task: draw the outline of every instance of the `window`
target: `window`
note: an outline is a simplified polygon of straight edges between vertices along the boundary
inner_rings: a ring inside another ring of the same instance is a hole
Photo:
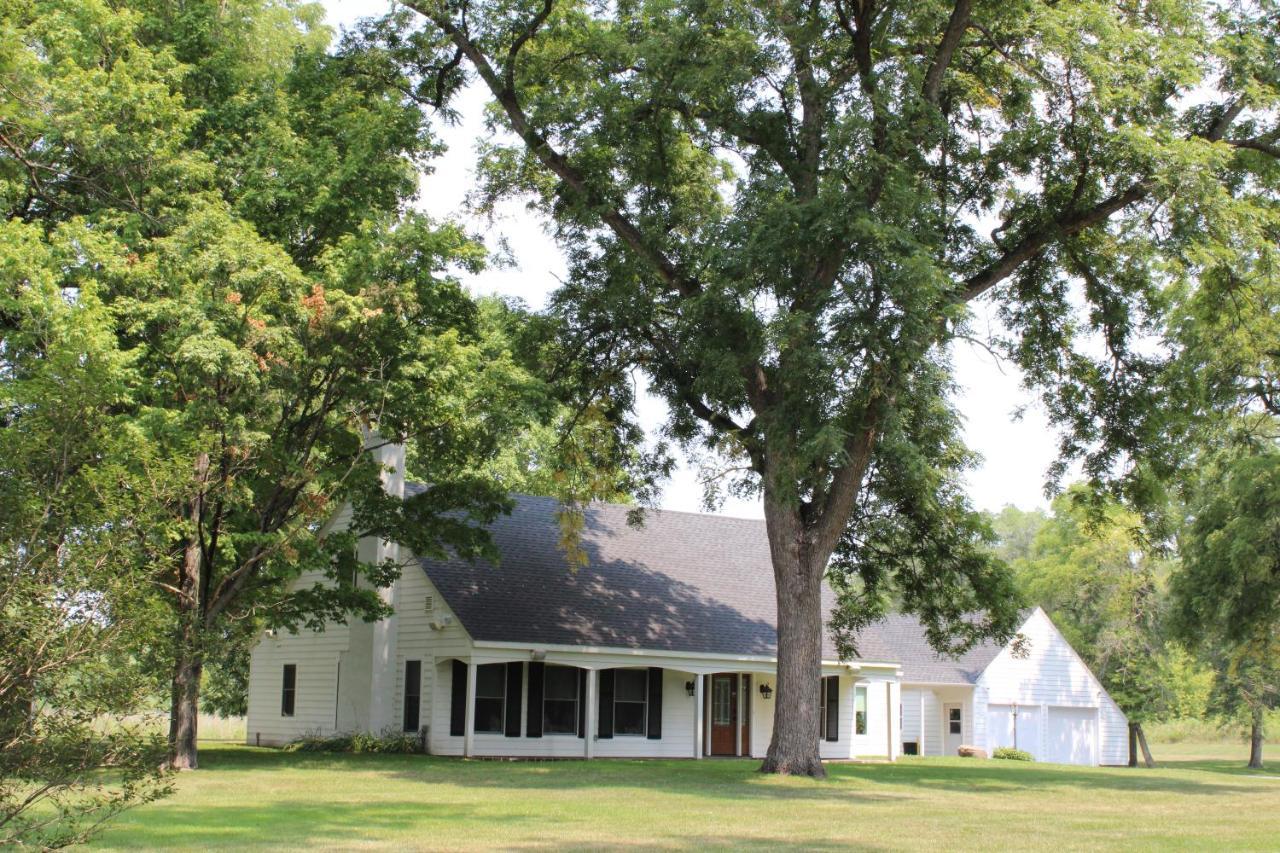
[[[962,720],[961,709],[957,707],[949,708],[948,721],[949,733],[955,735],[960,735],[962,732]]]
[[[293,716],[295,711],[296,685],[297,669],[296,664],[284,664],[283,669],[281,703],[281,716]]]
[[[495,733],[500,734],[504,732],[506,664],[479,664],[476,673],[476,686],[474,732],[479,733]]]
[[[819,738],[830,741],[839,741],[839,678],[835,676],[820,678],[819,687],[819,701],[820,715]]]
[[[543,731],[548,734],[576,734],[578,718],[578,692],[579,670],[574,667],[548,665],[545,670],[544,685],[544,720]]]
[[[732,686],[731,677],[725,676],[718,676],[713,679],[712,688],[712,725],[733,725],[732,706]]]
[[[403,724],[404,732],[417,732],[419,727],[419,720],[421,689],[421,661],[412,660],[405,663]]]
[[[648,670],[620,669],[615,671],[614,698],[614,734],[619,735],[642,735],[646,734],[648,681]]]
[[[867,687],[863,685],[855,686],[854,702],[855,734],[864,736],[867,732]]]

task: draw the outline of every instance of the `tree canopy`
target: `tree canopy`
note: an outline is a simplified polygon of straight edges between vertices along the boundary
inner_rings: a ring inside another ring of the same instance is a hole
[[[831,562],[846,582],[844,623],[853,627],[875,612],[889,578],[939,641],[1009,632],[1014,618],[1007,575],[983,557],[986,534],[953,484],[967,461],[947,402],[949,345],[967,330],[969,302],[995,300],[1008,335],[1000,342],[1044,395],[1052,420],[1064,430],[1063,461],[1083,457],[1087,474],[1137,494],[1150,486],[1143,470],[1115,471],[1161,446],[1159,357],[1137,342],[1152,330],[1168,284],[1261,250],[1276,197],[1277,9],[1274,4],[870,2],[750,3],[733,0],[651,0],[603,6],[574,0],[412,0],[367,32],[414,80],[412,98],[445,109],[450,92],[474,78],[489,91],[495,135],[483,155],[488,197],[524,196],[551,217],[571,268],[555,307],[597,361],[638,365],[670,406],[669,435],[720,455],[764,498],[775,564],[781,634],[778,714],[767,768],[818,774],[814,693],[820,625],[817,589]]]

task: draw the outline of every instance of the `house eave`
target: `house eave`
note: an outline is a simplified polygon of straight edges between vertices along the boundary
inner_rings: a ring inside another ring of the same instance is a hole
[[[703,661],[721,663],[762,664],[771,669],[776,668],[776,655],[749,655],[725,653],[650,649],[627,647],[589,646],[484,640],[473,640],[472,645],[477,650],[514,651],[569,654],[623,656],[641,658],[656,658],[686,661],[692,663]],[[845,661],[825,659],[821,661],[824,667],[845,667],[853,671],[886,669],[895,671],[900,664],[877,661]]]

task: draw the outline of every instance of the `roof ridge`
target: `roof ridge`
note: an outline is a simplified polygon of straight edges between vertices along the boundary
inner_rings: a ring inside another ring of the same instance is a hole
[[[630,511],[637,509],[649,512],[700,518],[714,519],[720,521],[740,521],[759,526],[765,524],[764,518],[754,518],[709,512],[697,512],[647,506],[640,504],[626,504],[600,500],[593,500],[587,503],[587,507],[600,507]],[[512,498],[551,501],[564,505],[563,501],[552,496],[528,494],[524,492],[510,491],[509,494]],[[406,487],[426,488],[426,484],[418,481],[406,481]]]

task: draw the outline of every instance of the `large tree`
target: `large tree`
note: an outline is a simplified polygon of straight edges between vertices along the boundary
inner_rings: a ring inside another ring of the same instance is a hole
[[[1179,538],[1183,566],[1172,578],[1175,625],[1188,641],[1207,652],[1217,664],[1216,700],[1220,710],[1230,716],[1244,716],[1251,729],[1250,767],[1261,767],[1264,711],[1280,705],[1280,534],[1280,453],[1271,416],[1262,416],[1245,437],[1238,437],[1216,453],[1205,455],[1196,468],[1198,476],[1188,490],[1187,520]]]
[[[163,594],[170,618],[164,642],[136,642],[136,654],[170,673],[170,763],[195,768],[199,696],[205,659],[256,626],[294,627],[386,613],[381,588],[400,567],[357,555],[356,540],[367,535],[403,542],[417,553],[476,553],[487,546],[481,527],[506,505],[502,487],[482,469],[529,414],[524,402],[532,381],[506,351],[484,349],[475,305],[455,280],[456,270],[480,265],[483,251],[455,226],[436,224],[408,211],[426,161],[437,148],[417,107],[402,101],[398,81],[375,73],[358,51],[331,51],[315,5],[265,1],[119,4],[28,0],[6,4],[4,113],[0,136],[0,199],[7,217],[47,244],[79,227],[83,250],[65,252],[67,299],[92,294],[132,374],[130,394],[114,403],[115,428],[133,444],[134,474],[152,485],[146,516],[127,514],[111,522],[146,539],[129,570]],[[391,500],[382,489],[378,447],[389,441],[414,441],[417,472],[431,487],[410,501]],[[40,343],[21,283],[37,271],[15,268],[4,313],[6,354],[25,340]],[[325,523],[343,506],[351,507],[351,525],[334,531]],[[5,426],[19,432],[40,418],[26,417]]]
[[[483,173],[490,197],[523,193],[552,218],[571,267],[555,306],[600,360],[638,365],[670,406],[672,436],[722,455],[745,472],[738,486],[762,493],[778,596],[778,707],[765,770],[819,775],[816,692],[822,631],[821,582],[838,553],[853,625],[880,606],[886,580],[898,580],[904,605],[921,613],[938,644],[1012,630],[1003,574],[977,555],[978,525],[954,485],[965,456],[943,401],[948,387],[947,353],[976,299],[994,300],[1010,333],[1007,345],[1067,432],[1065,456],[1087,455],[1089,474],[1100,477],[1152,435],[1137,428],[1158,400],[1148,387],[1153,359],[1132,344],[1169,262],[1210,242],[1228,254],[1241,249],[1221,226],[1242,195],[1275,186],[1251,177],[1273,167],[1276,150],[1277,11],[1274,4],[970,2],[663,0],[598,4],[569,0],[407,0],[408,8],[369,30],[416,80],[409,97],[437,108],[469,77],[488,89],[497,135],[486,150]]]

